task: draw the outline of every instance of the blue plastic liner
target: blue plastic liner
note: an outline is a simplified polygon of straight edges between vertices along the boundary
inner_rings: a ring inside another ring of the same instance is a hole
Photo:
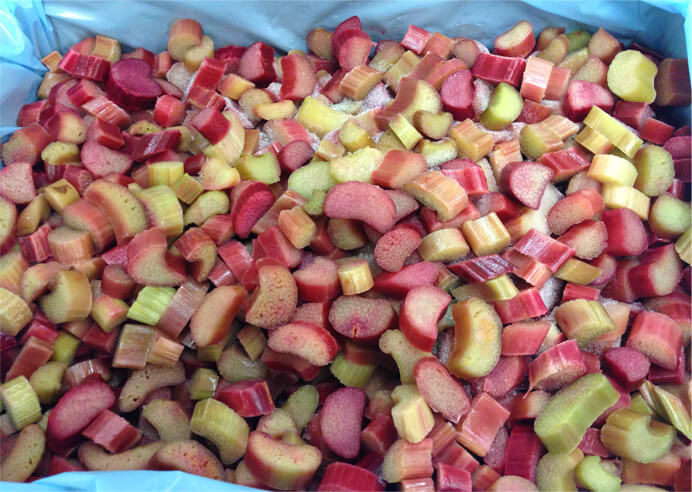
[[[347,17],[358,14],[372,39],[400,39],[410,23],[451,36],[463,36],[477,39],[492,47],[493,38],[521,19],[529,20],[537,33],[549,25],[566,27],[568,31],[582,27],[592,31],[601,26],[626,44],[635,41],[652,48],[666,56],[683,58],[692,52],[692,8],[687,0],[609,1],[428,1],[365,2],[343,1],[174,1],[68,1],[0,0],[0,137],[5,137],[16,129],[16,115],[21,106],[36,99],[36,92],[45,70],[39,59],[54,49],[64,53],[74,43],[91,35],[100,34],[121,40],[124,50],[141,46],[157,53],[165,49],[169,26],[176,18],[191,17],[199,21],[218,47],[230,44],[246,45],[259,39],[281,50],[302,47],[306,33],[316,26],[332,28]],[[2,492],[128,491],[185,492],[215,492],[250,489],[177,472],[134,471],[130,472],[83,472],[62,474],[27,484],[1,484]],[[689,108],[675,111],[674,117],[681,124],[689,121]]]

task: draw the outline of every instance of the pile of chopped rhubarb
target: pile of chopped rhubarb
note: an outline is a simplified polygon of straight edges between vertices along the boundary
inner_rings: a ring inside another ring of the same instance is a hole
[[[496,37],[491,51],[479,42],[410,25],[403,39],[374,42],[355,15],[329,31],[318,27],[306,35],[306,48],[280,54],[264,43],[219,47],[194,19],[177,20],[170,29],[167,50],[156,54],[142,47],[123,54],[119,41],[99,34],[41,59],[47,69],[36,101],[20,108],[16,130],[2,146],[0,177],[0,481],[29,481],[70,470],[176,470],[261,489],[336,491],[562,491],[691,490],[690,354],[691,316],[690,126],[676,128],[656,115],[670,106],[690,106],[688,60],[667,58],[634,42],[627,49],[610,33],[546,27],[536,39],[532,24],[523,20]]]

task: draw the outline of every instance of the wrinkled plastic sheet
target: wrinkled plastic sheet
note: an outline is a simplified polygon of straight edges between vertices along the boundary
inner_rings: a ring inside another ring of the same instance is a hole
[[[74,43],[96,33],[121,40],[124,51],[139,46],[158,52],[165,49],[168,29],[174,19],[188,17],[197,19],[219,47],[229,44],[246,45],[259,39],[282,51],[303,46],[306,33],[316,26],[332,28],[350,15],[359,15],[367,32],[376,40],[385,38],[400,39],[411,23],[432,31],[478,39],[490,47],[495,36],[521,19],[529,19],[537,33],[548,25],[565,26],[567,30],[602,27],[626,44],[635,41],[652,48],[666,56],[683,58],[692,52],[692,9],[688,1],[590,1],[423,1],[370,2],[302,1],[149,1],[145,2],[84,0],[78,1],[0,0],[0,138],[15,130],[16,113],[23,104],[33,101],[45,69],[40,62],[41,57],[55,49],[63,53]],[[250,489],[177,472],[134,471],[130,472],[82,472],[61,474],[25,485],[1,484],[2,492],[148,491],[167,492],[215,492]],[[689,107],[671,114],[681,125],[689,121]]]

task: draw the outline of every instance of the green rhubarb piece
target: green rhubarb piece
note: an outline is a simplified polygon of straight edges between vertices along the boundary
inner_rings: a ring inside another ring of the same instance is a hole
[[[173,287],[162,287],[146,286],[138,293],[137,298],[128,310],[127,317],[131,319],[148,325],[155,326],[170,303],[176,291]]]
[[[643,141],[619,121],[597,106],[593,106],[583,121],[585,125],[604,137],[617,148],[624,153],[627,158],[632,159],[642,145]]]
[[[593,373],[585,376],[565,387],[554,395],[536,419],[534,425],[534,430],[550,453],[569,453],[579,445],[586,431],[600,415],[618,400],[619,394],[605,376],[599,373]]]
[[[627,484],[620,487],[619,492],[667,492],[667,489],[649,485],[633,484]]]
[[[562,141],[549,129],[541,123],[535,124],[528,124],[523,127],[520,132],[520,147],[522,153],[533,159],[537,159],[542,155],[547,152],[559,149],[562,145]]]
[[[30,424],[37,422],[41,419],[41,409],[39,400],[34,390],[25,376],[19,376],[3,384],[1,393],[4,406],[14,427],[19,430]]]
[[[314,190],[311,197],[307,202],[304,203],[303,208],[305,212],[312,216],[319,216],[323,214],[323,207],[324,201],[326,197],[326,192],[322,190]]]
[[[249,427],[245,420],[223,402],[209,398],[196,403],[190,423],[190,430],[194,433],[208,439],[217,446],[221,460],[225,464],[231,464],[244,455],[249,435]]]
[[[505,82],[501,82],[493,91],[490,97],[487,108],[483,111],[479,117],[480,123],[490,130],[501,130],[505,128],[515,121],[521,112],[523,105],[523,101],[521,96],[515,88]]]
[[[414,368],[418,360],[431,355],[430,353],[417,349],[411,345],[400,330],[388,330],[379,337],[379,347],[381,351],[392,356],[396,362],[400,375],[400,380],[402,384],[410,384],[415,383],[414,372]]]
[[[60,389],[65,371],[67,368],[67,362],[50,361],[45,364],[34,371],[30,376],[29,381],[37,396],[41,404],[48,405],[54,400]]]
[[[184,225],[194,224],[200,226],[211,216],[228,213],[230,208],[230,200],[228,194],[222,191],[207,191],[199,196],[187,209],[184,213]]]
[[[297,427],[301,430],[307,425],[316,412],[319,402],[319,394],[316,388],[311,385],[304,385],[289,395],[286,401],[281,408],[287,412],[291,416]]]
[[[652,103],[656,97],[654,82],[657,71],[657,65],[638,50],[627,50],[619,53],[615,56],[609,66],[607,74],[607,86],[616,95],[626,101]]]
[[[141,415],[155,428],[160,439],[164,441],[190,440],[189,417],[187,413],[178,402],[170,400],[155,399],[142,407]]]
[[[242,348],[238,344],[234,344],[223,350],[216,362],[218,373],[225,379],[233,383],[245,380],[254,379],[264,379],[267,375],[268,370],[262,359],[253,360],[249,358]]]
[[[281,171],[278,160],[274,154],[269,152],[259,155],[243,155],[233,164],[239,173],[241,178],[245,180],[256,180],[269,185],[279,182]]]
[[[197,359],[203,362],[216,362],[227,345],[229,341],[236,333],[238,329],[238,323],[232,323],[227,334],[220,342],[204,347],[197,347]]]
[[[671,448],[675,437],[675,429],[671,426],[654,420],[650,417],[628,409],[622,408],[610,414],[601,430],[601,442],[608,450],[617,455],[642,463],[652,463],[668,452]]]
[[[343,183],[350,181],[355,181],[370,182],[372,173],[379,166],[383,159],[384,153],[377,149],[369,147],[365,147],[345,156],[330,159],[329,168],[331,175],[336,182]]]
[[[584,47],[574,51],[569,52],[567,56],[562,60],[561,60],[557,66],[561,68],[568,68],[574,73],[586,62],[589,56],[588,48]]]
[[[308,95],[303,101],[295,117],[306,129],[316,134],[321,138],[328,133],[341,127],[351,116],[331,108],[317,99]]]
[[[631,396],[630,409],[636,412],[641,414],[650,416],[654,416],[655,414],[654,410],[647,404],[640,392],[637,392]]]
[[[189,392],[191,400],[202,400],[213,397],[219,381],[219,376],[213,369],[205,368],[198,368],[194,373],[190,381],[189,388]]]
[[[652,231],[662,236],[675,238],[685,233],[690,227],[692,214],[690,203],[683,201],[672,195],[667,193],[663,193],[655,200],[650,209],[649,216],[649,225]]]
[[[331,372],[343,385],[360,388],[364,388],[377,367],[371,364],[360,364],[350,361],[344,357],[342,353],[338,353],[330,367]]]
[[[555,319],[563,333],[570,339],[576,339],[580,347],[584,347],[601,336],[616,329],[612,320],[600,302],[583,299],[576,299],[563,303],[554,310],[554,315]]]
[[[659,386],[655,386],[650,381],[645,380],[640,388],[640,393],[644,401],[669,423],[689,439],[692,439],[692,423],[686,406],[682,399]]]
[[[314,161],[297,169],[290,174],[287,183],[287,189],[295,191],[308,200],[312,197],[313,192],[317,190],[326,192],[337,184],[330,172],[330,163],[322,161]]]
[[[576,480],[580,487],[596,492],[619,492],[621,481],[620,477],[608,471],[601,460],[599,456],[587,456],[576,466]]]
[[[638,174],[633,186],[648,196],[658,196],[667,190],[672,183],[675,176],[674,162],[670,154],[662,147],[655,145],[646,145],[638,150],[632,161],[637,170]],[[688,206],[688,217],[689,215],[689,204]]]
[[[546,454],[539,460],[536,470],[536,484],[540,490],[548,492],[552,491],[569,492],[578,490],[575,480],[575,469],[582,460],[584,456],[582,450],[575,449],[569,453],[556,453],[550,452]]]
[[[570,41],[569,50],[570,53],[581,49],[587,47],[588,44],[592,36],[590,32],[583,30],[576,30],[565,34],[569,41]]]
[[[54,351],[51,360],[59,362],[63,362],[69,364],[71,363],[81,342],[79,339],[67,332],[60,332],[53,345]]]

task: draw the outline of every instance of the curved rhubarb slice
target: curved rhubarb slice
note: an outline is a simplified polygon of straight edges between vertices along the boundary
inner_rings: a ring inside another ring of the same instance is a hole
[[[530,389],[535,387],[547,391],[554,391],[586,374],[587,370],[582,353],[579,349],[576,340],[569,340],[553,346],[546,350],[532,361],[529,365],[529,379]]]
[[[175,243],[176,248],[187,262],[192,263],[191,268],[191,275],[196,282],[203,282],[211,271],[217,259],[216,250],[216,245],[212,239],[200,228],[195,227],[187,230]]]
[[[31,476],[38,466],[45,451],[46,441],[44,431],[37,425],[32,424],[27,426],[22,429],[10,452],[3,457],[2,467],[0,470],[0,479],[4,482],[24,482]]]
[[[255,225],[271,207],[274,202],[274,198],[268,186],[264,183],[257,181],[247,180],[242,182],[231,191],[231,215],[233,222],[235,232],[239,237],[244,238],[248,237],[252,229]]]
[[[534,425],[534,430],[550,453],[569,453],[576,449],[587,430],[600,415],[618,400],[619,394],[605,376],[599,373],[592,373],[581,378],[563,389],[554,395],[536,419]]]
[[[62,270],[58,272],[51,283],[51,293],[43,296],[38,300],[43,312],[50,321],[57,324],[85,319],[91,311],[92,305],[92,293],[88,278],[81,272],[73,270],[69,271]]]
[[[177,470],[217,480],[221,480],[225,478],[224,467],[215,454],[199,442],[198,441],[179,441],[167,443],[160,447],[151,458],[151,465],[154,469],[169,470]]]
[[[292,318],[297,304],[298,292],[295,280],[287,268],[277,265],[266,265],[258,269],[258,286],[248,301],[245,311],[245,318],[246,322],[262,328],[270,329],[287,322]]]
[[[421,286],[408,291],[401,306],[399,326],[403,334],[412,345],[420,350],[431,351],[438,335],[437,323],[445,311],[451,300],[451,296],[443,290],[433,286]]]
[[[327,397],[321,410],[319,419],[322,437],[331,451],[344,458],[349,459],[355,458],[358,454],[360,449],[360,437],[363,415],[366,402],[366,397],[363,390],[356,388],[340,388],[332,393]]]
[[[196,403],[190,422],[190,429],[194,433],[208,439],[216,445],[223,463],[230,464],[238,460],[245,452],[250,429],[245,420],[223,402],[209,398]]]
[[[155,428],[160,439],[164,441],[190,440],[189,418],[188,414],[178,402],[170,400],[160,399],[154,399],[142,407],[141,416]]]
[[[402,298],[412,289],[420,286],[433,285],[437,279],[439,271],[435,263],[425,261],[421,261],[404,267],[397,272],[383,272],[376,276],[374,280],[374,290],[383,294],[398,298]]]
[[[514,492],[538,492],[539,490],[537,486],[531,481],[516,475],[503,475],[493,482],[487,490],[491,492],[513,491]]]
[[[240,311],[247,296],[247,291],[240,285],[219,286],[207,294],[193,315],[190,321],[190,334],[198,347],[208,347],[224,340],[230,332],[231,324]]]
[[[304,489],[313,477],[322,460],[322,454],[317,447],[306,445],[295,445],[274,440],[271,436],[263,432],[254,431],[250,435],[244,461],[249,471],[256,477],[262,477],[263,483],[268,486],[278,490],[287,490]]]
[[[147,220],[144,209],[139,201],[128,189],[121,185],[101,179],[93,182],[85,191],[84,197],[95,203],[109,219],[114,231],[117,242],[121,244],[126,242],[140,232],[145,230],[147,226]]]
[[[550,452],[544,455],[538,463],[536,473],[536,483],[539,489],[547,491],[550,490],[573,491],[578,490],[575,481],[575,469],[582,460],[584,456],[582,450],[576,449],[568,453],[556,453]]]
[[[494,368],[500,358],[502,322],[492,306],[477,298],[472,298],[457,303],[452,306],[452,314],[455,325],[455,341],[453,349],[446,364],[451,373],[460,378],[469,378],[485,376]]]
[[[653,420],[650,415],[645,415],[626,408],[621,408],[610,415],[601,431],[601,441],[608,450],[619,456],[642,463],[652,463],[667,453],[672,447],[676,432],[672,426]]]
[[[385,299],[375,299],[356,296],[339,296],[332,304],[329,311],[329,322],[334,329],[342,335],[357,341],[372,342],[377,340],[385,331],[393,326],[396,316],[390,302]]]
[[[620,490],[621,480],[614,470],[609,471],[610,467],[606,467],[599,456],[586,456],[579,464],[576,468],[575,474],[577,482],[580,486],[590,490],[597,490],[607,492],[617,492]]]
[[[32,319],[33,315],[30,307],[24,299],[13,292],[3,287],[0,287],[0,332],[12,336],[17,335]]]
[[[153,228],[137,234],[128,245],[127,273],[139,284],[154,286],[179,286],[187,280],[184,263],[180,257],[174,255],[168,251],[166,238],[161,228]]]
[[[96,251],[100,252],[106,249],[112,242],[114,238],[113,229],[110,221],[106,215],[97,204],[85,198],[72,203],[62,210],[61,215],[66,225],[75,229],[88,231],[94,244]]]
[[[73,388],[63,395],[50,413],[46,430],[48,446],[57,454],[66,455],[78,441],[81,433],[102,411],[111,407],[115,401],[115,396],[110,386],[100,381],[89,381]]]
[[[325,216],[332,218],[361,220],[381,233],[385,233],[394,226],[396,218],[396,209],[393,201],[382,189],[377,186],[362,182],[352,181],[335,186],[328,191],[323,204]]]
[[[427,357],[418,361],[414,368],[415,381],[419,391],[432,410],[439,413],[446,419],[455,424],[467,413],[470,407],[470,401],[466,392],[456,379],[451,376],[446,368],[440,361],[433,357]]]
[[[15,226],[18,222],[16,205],[13,203],[1,196],[0,197],[0,254],[3,254],[11,248],[15,241]],[[32,228],[34,229],[27,232],[34,232],[36,228]],[[43,203],[45,204],[45,199]]]
[[[514,25],[508,30],[494,39],[494,52],[499,55],[511,57],[524,57],[531,53],[535,46],[536,42],[533,31],[533,28],[530,22],[523,20]]]
[[[325,366],[333,360],[338,350],[337,342],[327,330],[313,323],[298,321],[294,321],[270,331],[267,343],[270,349],[280,353],[288,353],[302,358],[316,366]]]
[[[282,83],[279,96],[281,100],[287,99],[294,101],[299,101],[312,94],[315,87],[316,79],[314,71],[310,63],[307,58],[299,54],[290,54],[282,57],[280,62],[282,74]]]
[[[162,88],[151,77],[151,66],[145,61],[133,58],[122,59],[111,66],[105,86],[106,93],[113,102],[126,109],[139,109],[153,106],[157,97],[162,94]]]
[[[377,242],[374,253],[377,264],[383,269],[390,272],[396,272],[402,269],[406,259],[417,249],[420,244],[421,240],[420,234],[411,228],[407,227],[397,227],[383,235]]]
[[[502,187],[507,190],[522,204],[531,209],[538,210],[546,187],[553,177],[554,173],[550,168],[541,164],[534,162],[513,162],[504,166],[501,172],[501,179]]]
[[[99,471],[142,470],[149,468],[151,457],[165,444],[160,441],[139,446],[117,454],[112,454],[107,452],[101,447],[93,443],[89,442],[83,444],[79,447],[78,452],[79,460],[88,470]]]
[[[182,362],[178,362],[175,366],[170,367],[166,366],[147,365],[144,369],[134,371],[125,383],[121,390],[118,400],[118,407],[121,412],[128,413],[140,407],[145,401],[145,396],[159,388],[181,384],[185,381],[185,371]]]

